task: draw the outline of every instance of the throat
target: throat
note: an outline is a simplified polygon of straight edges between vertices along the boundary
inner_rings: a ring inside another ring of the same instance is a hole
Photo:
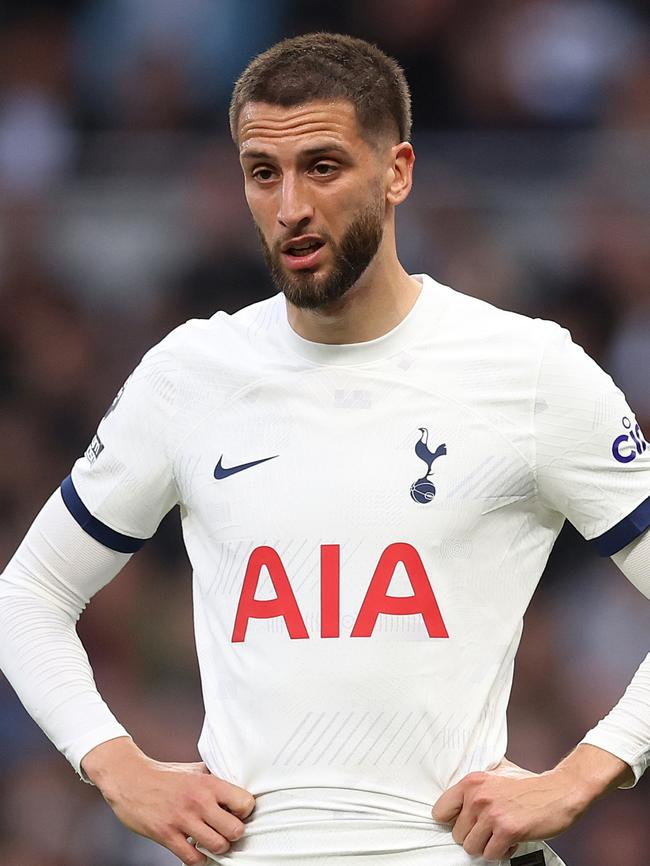
[[[332,345],[368,342],[383,336],[398,326],[409,314],[415,305],[423,289],[420,282],[405,274],[406,280],[400,284],[399,290],[381,298],[379,292],[370,288],[363,281],[356,284],[338,299],[314,309],[304,309],[287,302],[287,316],[292,329],[300,336],[312,342]]]

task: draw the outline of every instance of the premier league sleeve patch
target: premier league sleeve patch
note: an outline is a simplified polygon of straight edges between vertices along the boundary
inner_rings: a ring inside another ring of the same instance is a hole
[[[84,455],[90,464],[93,465],[103,450],[104,446],[98,435],[95,435]]]

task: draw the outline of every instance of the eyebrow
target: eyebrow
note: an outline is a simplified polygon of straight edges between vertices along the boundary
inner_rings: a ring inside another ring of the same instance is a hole
[[[347,155],[348,151],[340,145],[332,142],[320,144],[300,151],[299,156],[315,156],[326,153],[337,152]],[[244,150],[240,154],[241,158],[254,159],[273,159],[272,155],[264,151],[250,150]]]

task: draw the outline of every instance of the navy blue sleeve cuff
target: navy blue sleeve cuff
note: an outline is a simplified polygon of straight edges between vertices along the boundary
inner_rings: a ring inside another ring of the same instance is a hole
[[[650,496],[628,515],[600,536],[591,540],[601,557],[610,556],[619,551],[630,543],[645,531],[650,525]]]
[[[132,553],[140,549],[147,539],[140,539],[128,536],[111,529],[91,514],[81,500],[74,486],[71,476],[66,476],[60,487],[63,500],[70,513],[85,532],[103,545],[117,552]]]

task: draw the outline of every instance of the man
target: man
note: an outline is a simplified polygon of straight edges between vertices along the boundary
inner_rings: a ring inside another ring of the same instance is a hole
[[[25,705],[86,781],[95,783],[124,825],[163,844],[188,864],[216,863],[373,863],[453,866],[497,861],[529,866],[561,862],[541,840],[567,829],[605,790],[635,783],[647,765],[650,739],[650,655],[619,704],[558,767],[537,776],[505,762],[505,714],[522,617],[566,516],[649,597],[650,452],[624,396],[558,325],[505,312],[402,268],[395,247],[394,211],[410,192],[413,166],[408,88],[401,69],[372,45],[345,36],[312,34],[281,42],[251,62],[234,89],[229,119],[242,164],[247,199],[279,294],[236,313],[187,322],[147,353],[112,405],[85,455],[44,507],[5,572],[1,584],[0,662]],[[115,575],[177,501],[194,576],[195,626],[206,713],[199,746],[202,764],[161,764],[142,753],[100,698],[73,624],[90,597]]]

